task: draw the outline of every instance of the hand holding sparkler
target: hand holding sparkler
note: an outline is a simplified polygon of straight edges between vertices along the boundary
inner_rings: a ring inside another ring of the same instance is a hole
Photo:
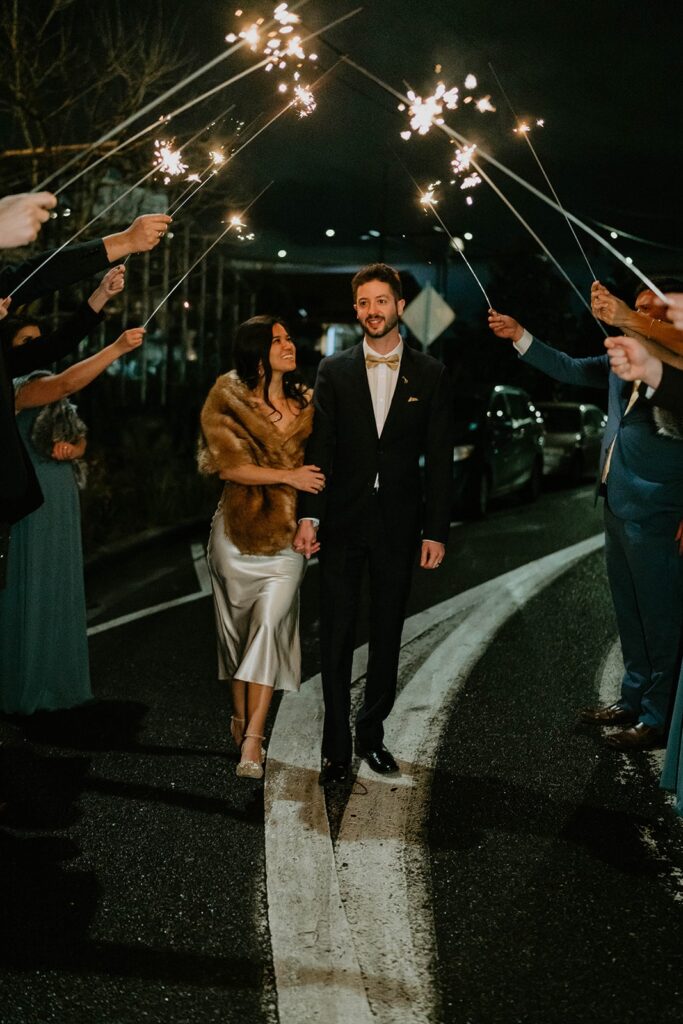
[[[146,332],[144,327],[125,330],[113,344],[112,348],[115,353],[115,358],[125,355],[141,346]]]
[[[510,340],[514,343],[518,342],[522,337],[525,329],[513,318],[490,309],[488,319],[489,327],[497,337]]]
[[[107,236],[103,240],[109,261],[113,263],[118,261],[130,254],[150,251],[157,245],[168,229],[173,219],[165,214],[149,214],[137,217],[129,227],[123,231]]]
[[[25,245],[36,239],[42,225],[49,217],[49,210],[57,205],[57,198],[49,192],[12,194],[0,199],[0,248],[10,248]]]
[[[97,287],[88,300],[88,303],[95,312],[101,312],[107,302],[116,294],[120,293],[125,288],[125,267],[122,265],[118,265],[107,272],[102,279]]]
[[[8,313],[11,302],[11,297],[6,297],[8,298],[0,299],[0,320],[6,317]]]
[[[624,381],[632,381],[639,380],[656,389],[660,384],[662,376],[662,361],[650,354],[645,346],[637,339],[625,336],[606,338],[604,343],[607,350],[612,371]]]
[[[591,288],[591,308],[594,315],[605,323],[615,326],[626,327],[632,312],[626,303],[612,295],[607,288],[598,281],[594,281]]]

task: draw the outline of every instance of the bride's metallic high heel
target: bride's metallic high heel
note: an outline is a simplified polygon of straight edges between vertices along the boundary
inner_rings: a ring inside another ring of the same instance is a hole
[[[263,762],[265,761],[265,750],[261,746],[261,757],[262,759],[260,763],[250,760],[241,759],[236,768],[236,775],[242,778],[261,779],[264,774]],[[247,738],[254,738],[262,740],[266,737],[259,734],[245,733],[242,745]]]

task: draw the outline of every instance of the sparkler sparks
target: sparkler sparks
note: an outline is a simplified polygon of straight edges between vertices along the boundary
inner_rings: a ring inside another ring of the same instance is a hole
[[[315,98],[311,90],[307,87],[303,85],[297,85],[294,90],[295,98],[292,103],[293,107],[297,110],[300,118],[303,118],[313,113],[317,106]]]
[[[474,188],[480,184],[482,180],[479,174],[474,172],[462,180],[461,187],[460,185],[461,190],[468,190]]]
[[[481,113],[496,112],[496,107],[491,102],[491,98],[489,94],[479,99],[475,103],[477,110]]]
[[[435,192],[436,188],[441,184],[440,180],[430,184],[420,197],[420,202],[424,207],[433,207],[437,204],[439,200]]]
[[[411,129],[421,135],[426,134],[433,124],[443,124],[443,109],[457,109],[459,97],[459,91],[457,86],[447,90],[444,82],[439,82],[434,93],[425,99],[417,95],[411,90],[407,94],[411,104],[409,108],[410,124]]]
[[[456,149],[455,155],[451,163],[453,173],[457,175],[465,172],[470,169],[473,155],[476,150],[476,143],[466,147]]]
[[[475,74],[469,74],[465,80],[465,89],[472,90],[476,88],[478,83]]]
[[[155,140],[155,148],[154,157],[156,162],[155,169],[164,174],[164,183],[168,184],[172,178],[181,175],[188,169],[188,165],[182,161],[180,150],[174,150],[169,142],[164,140]]]

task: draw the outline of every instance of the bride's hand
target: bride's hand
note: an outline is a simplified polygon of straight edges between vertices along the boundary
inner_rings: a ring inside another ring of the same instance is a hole
[[[289,471],[287,483],[298,490],[310,493],[319,493],[324,489],[325,483],[325,477],[318,467],[313,465],[307,465]]]

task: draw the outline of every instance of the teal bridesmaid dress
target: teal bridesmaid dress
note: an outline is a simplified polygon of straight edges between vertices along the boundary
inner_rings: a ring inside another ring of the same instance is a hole
[[[31,430],[41,408],[22,410],[17,417],[17,425],[31,457],[45,500],[44,505],[11,527],[6,590],[0,592],[0,712],[30,714],[39,710],[67,709],[91,700],[80,520],[79,497],[71,462],[44,458],[38,454],[30,439]]]

